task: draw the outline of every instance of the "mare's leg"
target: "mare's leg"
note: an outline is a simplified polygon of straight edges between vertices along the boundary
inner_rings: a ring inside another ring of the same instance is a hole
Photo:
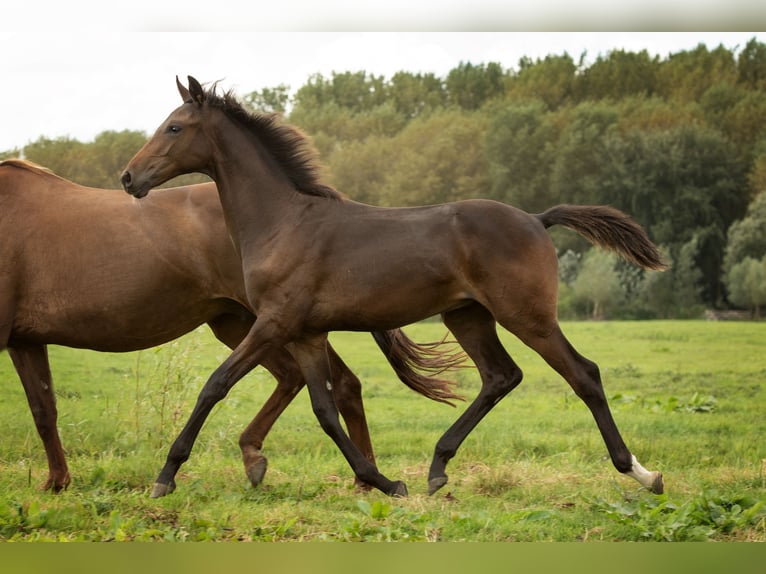
[[[326,335],[293,342],[290,346],[290,350],[300,366],[308,387],[314,412],[322,428],[333,440],[346,458],[359,480],[376,488],[389,495],[407,496],[406,484],[400,481],[392,482],[380,473],[372,462],[360,452],[344,431],[339,421],[337,408],[333,398],[330,368],[326,349],[327,345]]]
[[[23,385],[38,433],[43,442],[47,457],[49,469],[49,476],[43,488],[58,492],[67,488],[71,480],[57,427],[57,410],[46,345],[22,345],[7,348]]]
[[[603,388],[598,367],[595,363],[581,356],[572,346],[561,331],[557,324],[549,335],[540,335],[532,332],[516,333],[524,342],[540,354],[548,364],[564,377],[577,395],[589,408],[602,435],[615,468],[620,472],[632,477],[653,493],[660,494],[664,491],[662,473],[647,471],[629,451],[620,434],[610,411]]]
[[[437,442],[429,473],[428,488],[431,495],[447,483],[446,464],[455,454],[461,443],[483,418],[498,402],[522,381],[522,372],[503,348],[497,336],[495,320],[485,308],[478,304],[474,304],[444,314],[444,322],[468,355],[474,362],[481,376],[482,386],[476,398],[458,419]]]
[[[277,379],[277,386],[254,418],[240,436],[239,442],[246,474],[252,485],[256,486],[261,483],[267,469],[268,461],[261,451],[266,436],[275,422],[303,387],[306,382],[293,356],[283,348],[270,353],[261,363]],[[338,409],[346,424],[351,439],[371,462],[375,461],[363,406],[360,381],[350,370],[329,344],[328,352],[333,383],[333,392]],[[224,315],[209,323],[217,338],[233,349],[244,339],[253,323],[255,317]],[[367,486],[356,478],[357,486]]]

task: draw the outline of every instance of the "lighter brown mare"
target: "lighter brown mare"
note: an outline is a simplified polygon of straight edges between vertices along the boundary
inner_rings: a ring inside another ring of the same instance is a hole
[[[115,353],[143,349],[165,343],[207,322],[218,339],[233,349],[245,337],[255,320],[245,296],[241,264],[228,235],[214,183],[168,189],[145,203],[130,199],[121,191],[82,187],[30,163],[13,160],[0,163],[0,314],[0,350],[7,347],[23,386],[48,458],[49,474],[45,487],[57,492],[69,485],[70,476],[57,427],[57,412],[47,351],[48,343]],[[270,427],[305,384],[297,364],[288,352],[275,346],[263,364],[277,379],[277,388],[240,438],[243,459],[250,482],[258,485],[266,469],[266,460],[259,450]],[[399,331],[374,333],[375,339],[403,382],[432,399],[447,402],[454,397],[447,382],[415,370],[437,371],[457,365],[458,355],[442,354],[433,346],[418,346]],[[334,351],[330,351],[336,400],[354,442],[370,461],[374,461],[358,380]]]
[[[646,269],[663,269],[664,262],[641,228],[623,213],[607,207],[560,205],[536,216],[494,201],[473,200],[416,208],[379,208],[350,201],[318,180],[316,155],[300,132],[271,115],[249,113],[229,94],[219,96],[190,77],[188,89],[176,81],[184,104],[175,109],[128,165],[122,177],[124,189],[137,198],[145,197],[152,188],[177,175],[190,172],[206,173],[217,183],[228,227],[241,255],[248,299],[258,315],[253,327],[233,353],[209,378],[187,423],[170,450],[156,485],[158,495],[186,459],[207,414],[238,380],[264,358],[269,348],[288,344],[306,378],[314,411],[323,429],[333,438],[360,479],[391,495],[407,491],[401,483],[388,480],[360,454],[340,427],[329,389],[330,375],[325,354],[327,332],[335,330],[366,330],[399,327],[438,313],[481,373],[482,388],[474,401],[437,443],[429,474],[429,493],[447,483],[446,465],[468,434],[493,406],[522,381],[522,372],[503,348],[496,333],[497,322],[542,356],[564,378],[592,412],[615,467],[655,493],[664,490],[661,474],[643,468],[624,444],[607,404],[597,365],[578,354],[564,336],[557,321],[557,256],[546,228],[557,224],[573,229],[595,243],[616,252]]]

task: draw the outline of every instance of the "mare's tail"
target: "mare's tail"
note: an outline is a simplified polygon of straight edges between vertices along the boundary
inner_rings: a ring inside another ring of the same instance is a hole
[[[430,399],[454,406],[451,400],[465,400],[463,397],[452,392],[451,387],[456,384],[452,381],[437,378],[437,376],[447,371],[467,366],[465,354],[461,351],[444,352],[439,348],[448,343],[444,340],[431,343],[417,343],[413,341],[399,329],[387,331],[376,331],[371,334],[401,381],[410,388]]]
[[[541,214],[533,215],[547,228],[557,224],[579,233],[592,243],[617,253],[626,259],[646,269],[661,271],[668,267],[657,248],[651,241],[642,227],[627,215],[616,209],[606,206],[580,206],[563,204],[553,207]]]

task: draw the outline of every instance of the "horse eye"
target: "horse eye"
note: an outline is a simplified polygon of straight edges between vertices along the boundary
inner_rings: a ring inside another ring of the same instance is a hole
[[[177,125],[170,125],[168,128],[168,132],[175,134],[179,133],[181,131],[181,127]]]

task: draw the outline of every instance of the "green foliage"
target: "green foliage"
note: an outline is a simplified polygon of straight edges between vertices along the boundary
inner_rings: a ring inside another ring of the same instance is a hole
[[[700,43],[695,49],[671,54],[659,69],[657,75],[657,92],[669,99],[683,101],[698,101],[711,86],[726,83],[735,84],[738,80],[738,73],[735,60],[731,51],[722,46],[717,47],[712,50]]]
[[[722,496],[712,491],[703,493],[699,496],[681,505],[674,504],[665,496],[649,499],[635,499],[612,503],[605,501],[597,501],[596,506],[602,509],[605,514],[625,527],[625,539],[638,541],[675,542],[704,541],[709,540],[720,534],[729,534],[737,530],[749,528],[766,519],[766,501],[747,496],[737,496],[733,498]]]
[[[760,260],[748,257],[733,265],[726,276],[729,298],[734,304],[745,308],[752,309],[756,318],[761,318],[761,307],[766,304],[766,256]]]
[[[766,255],[766,190],[757,195],[748,208],[746,216],[742,219],[734,222],[729,228],[723,267],[725,273],[729,272],[733,266],[747,258],[760,259]]]
[[[464,110],[477,110],[489,102],[503,94],[504,90],[504,71],[498,63],[474,64],[467,62],[460,62],[458,66],[450,71],[445,80],[445,85],[449,98],[449,102]]]
[[[651,95],[656,92],[656,78],[661,65],[658,56],[651,57],[646,50],[636,53],[619,50],[613,50],[605,56],[600,55],[593,64],[586,69],[578,80],[577,89],[581,97],[592,99],[620,99],[634,95],[641,94]]]
[[[388,169],[381,191],[380,201],[386,205],[423,205],[476,197],[486,197],[488,185],[481,143],[485,123],[480,117],[456,110],[413,121],[398,135],[389,147],[393,152],[387,157]],[[416,154],[410,150],[420,150]]]
[[[259,91],[252,92],[244,97],[244,103],[255,111],[285,113],[289,100],[289,85],[281,84],[273,88],[264,88]]]
[[[549,55],[535,61],[525,57],[520,60],[518,73],[508,80],[508,100],[521,100],[538,99],[544,102],[549,109],[554,110],[565,104],[572,103],[576,86],[578,67],[567,53],[562,55]]]
[[[23,149],[26,158],[50,169],[59,175],[83,185],[111,189],[119,187],[120,174],[129,160],[146,141],[144,133],[126,130],[121,132],[107,131],[100,133],[92,143],[83,143],[67,138],[52,140],[42,137]]]
[[[766,46],[753,38],[746,45],[739,55],[738,59],[739,81],[751,89],[763,91],[766,86]]]
[[[572,283],[572,289],[576,297],[587,302],[590,310],[590,317],[594,319],[605,319],[608,315],[610,308],[618,304],[622,296],[619,278],[615,269],[615,255],[603,251],[591,250],[586,255],[576,279]]]
[[[556,202],[549,178],[555,157],[553,152],[558,134],[544,104],[538,101],[506,103],[491,113],[484,143],[488,167],[488,174],[491,184],[490,197],[529,211],[541,212]]]

